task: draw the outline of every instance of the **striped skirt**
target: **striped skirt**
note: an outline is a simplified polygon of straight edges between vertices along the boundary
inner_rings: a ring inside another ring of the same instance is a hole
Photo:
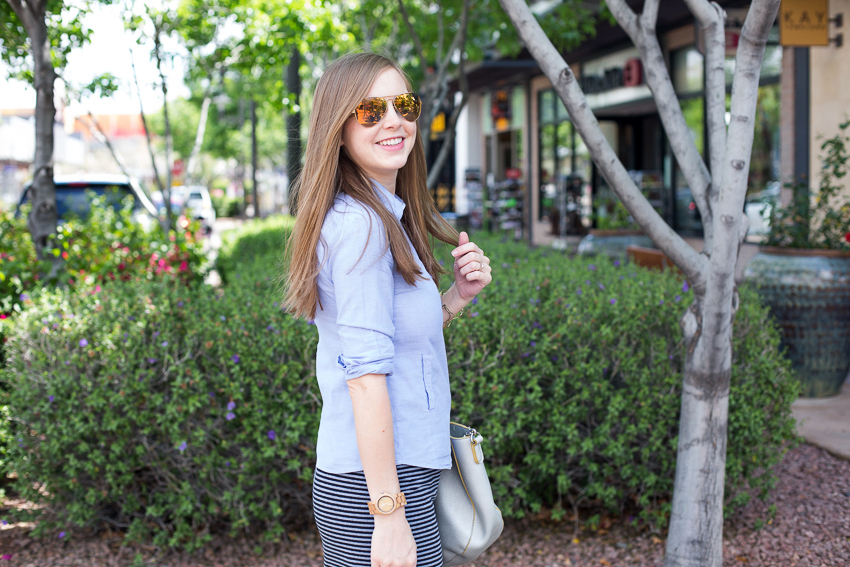
[[[315,520],[321,537],[325,567],[370,567],[371,540],[374,527],[374,521],[368,510],[369,493],[363,472],[332,474],[316,469],[313,482],[313,503]],[[441,471],[399,464],[397,469],[401,489],[406,498],[405,515],[410,525],[417,547],[417,567],[443,567],[442,552],[434,505]]]

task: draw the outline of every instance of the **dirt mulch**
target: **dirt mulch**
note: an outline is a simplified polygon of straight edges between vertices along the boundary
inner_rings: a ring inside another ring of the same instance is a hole
[[[813,446],[803,445],[791,451],[775,469],[780,478],[768,502],[754,500],[725,523],[724,562],[726,566],[781,567],[850,567],[850,463]],[[249,539],[237,540],[221,539],[197,555],[158,554],[152,549],[123,547],[120,534],[97,536],[75,533],[72,537],[35,540],[28,536],[28,526],[0,525],[0,567],[95,566],[130,566],[138,553],[143,564],[167,567],[222,567],[226,566],[277,567],[322,567],[320,541],[315,530],[292,535],[284,543],[272,544]],[[663,564],[664,535],[638,531],[623,521],[605,519],[597,531],[583,530],[575,534],[571,523],[555,525],[535,521],[509,522],[502,537],[474,566],[480,567],[556,567],[568,566],[619,567],[659,567]],[[775,504],[776,512],[771,521],[768,509]]]

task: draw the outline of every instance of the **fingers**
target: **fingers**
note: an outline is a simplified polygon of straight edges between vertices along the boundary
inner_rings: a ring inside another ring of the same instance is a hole
[[[461,275],[466,276],[470,275],[476,272],[488,270],[490,269],[489,262],[489,258],[478,252],[472,252],[457,259],[456,262]]]
[[[458,241],[459,246],[469,243],[469,238],[468,234],[464,231],[463,231],[459,233],[459,243]]]

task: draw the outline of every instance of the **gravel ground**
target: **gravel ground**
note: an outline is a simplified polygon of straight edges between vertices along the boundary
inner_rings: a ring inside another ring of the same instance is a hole
[[[791,451],[776,468],[779,478],[776,488],[767,502],[754,500],[725,523],[724,564],[766,567],[850,567],[850,463],[813,446],[803,445]],[[269,544],[249,539],[235,540],[223,538],[195,556],[157,555],[154,550],[123,547],[119,533],[96,536],[77,534],[61,540],[31,540],[26,526],[5,525],[0,528],[0,566],[119,566],[132,564],[134,556],[140,554],[145,564],[166,567],[209,567],[240,566],[263,567],[321,567],[321,550],[316,530],[291,535],[285,543]],[[540,521],[509,522],[500,540],[474,565],[478,567],[553,567],[558,566],[631,567],[654,567],[663,565],[664,535],[638,531],[621,520],[605,518],[598,531],[573,533],[573,523],[552,524]],[[772,503],[776,508],[775,517],[770,521],[767,511]]]

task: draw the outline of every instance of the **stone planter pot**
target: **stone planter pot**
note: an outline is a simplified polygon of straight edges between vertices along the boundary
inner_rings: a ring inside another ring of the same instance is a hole
[[[613,260],[622,260],[626,258],[626,247],[631,246],[639,246],[649,248],[655,247],[650,238],[639,230],[602,230],[592,229],[579,243],[577,251],[579,255],[589,256],[606,253]]]
[[[850,368],[850,254],[832,250],[809,250],[762,247],[759,253],[750,260],[744,271],[744,279],[758,286],[758,293],[763,302],[768,305],[780,328],[782,344],[786,349],[802,384],[802,395],[806,397],[824,397],[837,395]]]

